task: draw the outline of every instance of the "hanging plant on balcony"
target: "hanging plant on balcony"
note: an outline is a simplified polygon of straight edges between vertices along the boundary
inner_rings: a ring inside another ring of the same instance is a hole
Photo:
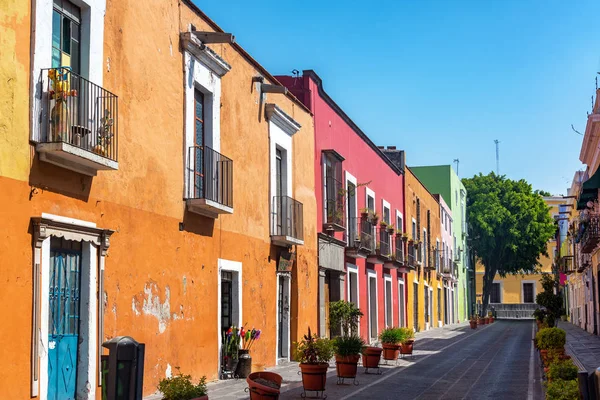
[[[77,90],[70,90],[70,83],[69,79],[70,71],[65,68],[63,73],[61,69],[50,69],[48,72],[48,77],[51,83],[51,89],[49,92],[49,99],[56,101],[50,113],[51,135],[51,141],[57,141],[69,142],[70,121],[69,120],[70,112],[67,101],[68,97],[77,97]]]
[[[367,208],[362,208],[360,212],[362,217],[364,217],[365,218],[369,216],[370,210]]]
[[[92,149],[93,152],[102,156],[107,156],[109,153],[108,149],[109,149],[113,136],[112,129],[114,121],[109,110],[105,108],[104,115],[100,120],[100,127],[98,128],[97,143]]]
[[[407,233],[403,233],[402,236],[402,240],[406,242],[408,241],[409,237]]]
[[[393,224],[389,224],[391,225],[387,225],[387,229],[389,234],[393,234],[395,230],[395,228]]]
[[[379,215],[375,212],[373,212],[371,216],[371,217],[373,224],[377,224],[377,223],[379,219]]]

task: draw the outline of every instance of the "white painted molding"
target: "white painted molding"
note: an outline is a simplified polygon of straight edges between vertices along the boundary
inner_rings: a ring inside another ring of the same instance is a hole
[[[194,35],[190,32],[185,32],[180,34],[180,38],[184,49],[192,54],[199,61],[208,67],[214,73],[221,77],[231,70],[231,66],[217,54],[203,43]]]
[[[276,105],[272,103],[267,103],[265,106],[265,111],[266,119],[274,123],[282,129],[286,133],[290,136],[293,136],[302,126],[297,122],[290,116],[286,114],[283,110]]]

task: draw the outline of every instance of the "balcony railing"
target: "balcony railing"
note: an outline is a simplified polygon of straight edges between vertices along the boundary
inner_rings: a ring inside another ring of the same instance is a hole
[[[272,219],[271,232],[273,243],[284,246],[299,245],[303,244],[303,204],[292,198],[287,196],[274,196],[272,207]]]
[[[596,215],[593,215],[583,223],[585,226],[580,242],[581,248],[582,253],[591,253],[595,249],[598,244],[600,240],[600,216]]]
[[[402,239],[402,235],[400,234],[396,234],[394,240],[394,255],[395,261],[403,265],[404,265],[406,261],[405,258],[404,253],[405,255],[404,248],[404,242]]]
[[[377,245],[376,249],[378,254],[386,258],[390,258],[391,254],[391,245],[390,234],[385,226],[379,225],[377,228]]]
[[[233,161],[227,157],[206,146],[193,146],[189,148],[190,178],[188,188],[188,207],[193,211],[197,211],[201,214],[205,212],[211,213],[213,217],[217,214],[225,213],[230,214],[233,212]]]
[[[324,218],[324,230],[343,231],[345,227],[345,202],[344,189],[342,184],[343,183],[333,177],[327,177],[326,180],[325,200],[326,208],[326,214]]]
[[[413,242],[409,242],[408,245],[407,258],[408,256],[408,263],[409,267],[415,268],[417,265],[417,254],[418,252],[416,246]]]
[[[368,217],[350,217],[348,222],[347,246],[349,249],[349,255],[358,255],[357,251],[365,254],[362,255],[367,255],[371,253],[374,247],[373,232],[373,226]]]
[[[95,171],[102,169],[118,169],[118,96],[74,73],[68,68],[43,69],[41,80],[45,90],[42,97],[43,116],[38,148],[39,153],[44,155],[45,160],[67,168],[78,170],[72,164],[81,163],[83,170],[79,172],[95,175]]]

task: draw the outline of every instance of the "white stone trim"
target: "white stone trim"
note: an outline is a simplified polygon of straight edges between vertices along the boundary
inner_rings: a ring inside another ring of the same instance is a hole
[[[280,123],[280,120],[274,118],[269,120],[270,171],[270,192],[269,203],[271,206],[271,210],[273,213],[273,198],[276,193],[276,152],[277,148],[283,151],[283,165],[285,169],[282,174],[286,181],[283,186],[286,188],[286,193],[281,194],[293,197],[292,172],[292,168],[293,164],[292,159],[292,136],[286,132]]]
[[[397,208],[396,211],[396,222],[395,220],[396,229],[403,233],[405,232],[404,225],[404,218],[402,212],[400,212]],[[402,222],[402,226],[397,226],[398,224],[398,218],[400,218]]]
[[[186,52],[188,52],[194,56],[197,60],[207,67],[214,73],[221,77],[231,70],[231,66],[211,49],[208,47],[199,39],[195,35],[190,32],[185,32],[180,35],[182,46]]]
[[[291,137],[301,128],[301,125],[288,115],[280,108],[276,104],[270,103],[265,104],[265,111],[266,119],[270,122],[274,123],[284,132]]]
[[[395,221],[391,221],[392,216],[390,203],[386,201],[386,200],[382,198],[382,202],[381,221],[388,223],[393,223],[395,226]],[[386,207],[389,213],[390,221],[384,221],[384,214]]]
[[[185,95],[184,116],[185,120],[184,159],[185,170],[184,174],[184,198],[189,198],[189,188],[193,187],[194,172],[192,158],[190,151],[191,147],[194,146],[195,136],[195,93],[196,89],[204,94],[204,145],[220,153],[220,121],[221,99],[221,77],[186,50],[184,56],[184,76],[185,82],[184,87]]]
[[[371,317],[371,289],[370,280],[371,278],[375,279],[375,321],[377,333],[379,333],[378,324],[378,294],[377,275],[377,271],[367,270],[367,287],[368,309],[369,314],[368,317],[368,341],[371,342],[371,334],[372,330]],[[376,336],[375,341],[378,340]]]
[[[289,307],[291,308],[291,275],[287,273],[277,273],[276,290],[276,298],[275,296],[276,306],[275,323],[276,327],[275,346],[275,365],[279,365],[282,362],[290,361],[290,353],[291,349],[290,340],[290,313],[288,308],[287,322],[284,327],[284,333],[287,344],[286,343],[287,351],[287,357],[283,358],[279,358],[279,347],[278,343],[279,335],[279,325],[278,321],[279,315],[279,279],[284,278],[284,290],[287,294]]]
[[[98,332],[98,257],[101,256],[101,265],[104,265],[104,255],[98,251],[98,246],[89,241],[87,234],[82,234],[79,239],[82,245],[80,331],[79,335],[80,341],[77,360],[76,397],[94,400],[97,386],[98,349],[99,345],[98,335],[102,335],[102,332]],[[41,242],[40,261],[40,275],[41,281],[39,286],[41,291],[40,303],[39,348],[39,398],[43,400],[47,399],[48,381],[48,345],[49,295],[50,243],[52,234]],[[55,221],[63,223],[73,223],[78,220],[65,217],[43,214],[47,217],[53,217]],[[85,225],[76,225],[80,227],[89,227],[94,224],[83,221]],[[68,240],[78,240],[72,232]],[[35,391],[31,390],[34,396]]]
[[[222,347],[222,335],[221,308],[221,271],[233,272],[232,285],[232,294],[233,304],[237,304],[237,310],[232,310],[232,319],[237,320],[237,326],[239,327],[243,325],[243,292],[242,288],[243,284],[242,267],[242,262],[227,260],[218,258],[217,289],[217,337],[218,349],[217,358],[219,361]],[[219,377],[221,373],[221,366],[219,363]],[[237,319],[235,317],[237,313]]]
[[[399,325],[404,328],[407,324],[406,323],[407,312],[406,314],[406,305],[407,301],[406,297],[404,281],[402,278],[398,278],[398,315]],[[404,301],[403,304],[400,304],[400,293],[401,291],[403,295],[402,297]],[[405,312],[401,312],[401,310],[403,311]],[[402,319],[400,318],[403,317]]]
[[[348,263],[346,263],[347,273],[347,293],[346,300],[350,302],[350,280],[349,276],[350,274],[354,274],[356,275],[357,291],[357,308],[360,308],[360,281],[358,275],[358,266],[354,264]]]
[[[32,0],[32,14],[34,18],[32,22],[32,47],[31,102],[31,141],[39,142],[42,135],[40,120],[42,109],[42,92],[49,86],[47,81],[41,81],[42,76],[41,70],[52,67],[52,24],[53,0]],[[69,0],[81,9],[81,38],[80,42],[81,68],[81,75],[98,86],[102,86],[104,69],[103,51],[104,41],[104,19],[106,8],[106,0]]]
[[[384,319],[386,327],[394,327],[393,320],[393,290],[392,279],[390,274],[384,274]],[[388,312],[387,299],[387,282],[391,283],[390,284],[390,293],[389,293],[391,301],[391,321],[387,321]]]
[[[368,187],[366,187],[365,198],[365,208],[369,207],[368,206],[368,198],[369,196],[373,198],[373,205],[374,209],[372,211],[375,213],[377,210],[376,203],[376,199],[375,192]]]
[[[537,290],[537,285],[536,287],[537,281],[535,280],[522,280],[520,285],[521,287],[521,303],[525,303],[524,300],[524,289],[523,291],[524,284],[528,283],[532,283],[533,285],[533,303],[531,304],[535,304],[536,300]]]
[[[345,181],[344,186],[345,184],[346,195],[348,195],[348,182],[352,183],[355,187],[355,193],[354,197],[355,201],[355,207],[356,215],[350,216],[349,213],[348,207],[345,207],[346,211],[346,221],[348,221],[346,225],[346,232],[348,236],[349,230],[349,222],[351,217],[357,217],[360,211],[358,208],[358,186],[356,177],[351,174],[347,171],[345,171]]]

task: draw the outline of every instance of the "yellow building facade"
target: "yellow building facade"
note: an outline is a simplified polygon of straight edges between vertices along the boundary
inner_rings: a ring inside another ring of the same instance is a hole
[[[510,318],[531,318],[530,310],[535,309],[535,296],[543,290],[540,281],[541,273],[552,273],[552,268],[557,256],[557,244],[554,237],[547,243],[547,252],[548,256],[541,256],[539,269],[540,273],[533,274],[509,275],[502,277],[497,274],[493,282],[494,286],[490,295],[489,307],[493,307],[498,313],[499,318],[505,317]],[[479,262],[477,262],[476,269],[476,292],[478,308],[483,302],[483,288],[484,266]],[[554,219],[559,219],[559,206],[565,202],[562,196],[549,196],[543,198],[549,208],[549,213]],[[520,305],[523,307],[508,307],[502,306],[507,304],[516,305]],[[508,310],[505,315],[503,310]]]

